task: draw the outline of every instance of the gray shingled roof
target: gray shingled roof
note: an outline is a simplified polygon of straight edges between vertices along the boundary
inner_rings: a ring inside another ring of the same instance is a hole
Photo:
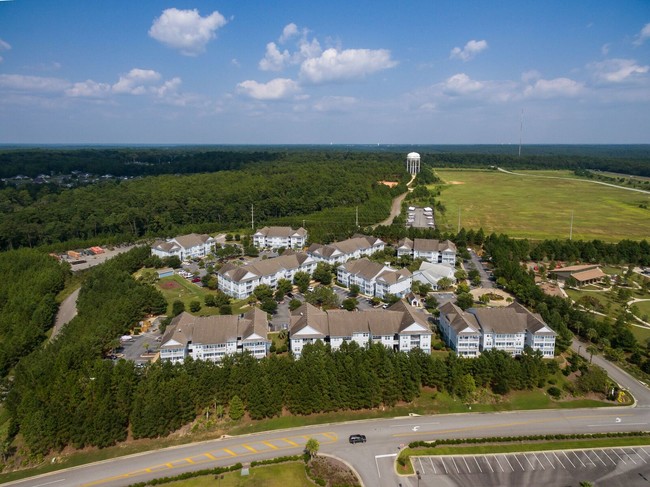
[[[447,320],[458,336],[459,335],[471,335],[480,334],[480,327],[475,316],[469,313],[465,312],[460,308],[451,302],[448,302],[440,307],[440,311],[445,315]],[[464,332],[468,328],[473,332]]]
[[[234,282],[240,282],[249,272],[259,277],[275,274],[282,269],[291,270],[297,269],[310,257],[302,252],[287,252],[278,257],[262,260],[242,266],[236,266],[232,264],[226,264],[219,269],[218,274],[227,277]]]
[[[274,237],[287,238],[291,236],[299,236],[303,237],[306,236],[306,230],[302,227],[296,230],[291,227],[272,226],[270,227],[267,226],[257,231],[256,235],[260,234],[266,237]]]

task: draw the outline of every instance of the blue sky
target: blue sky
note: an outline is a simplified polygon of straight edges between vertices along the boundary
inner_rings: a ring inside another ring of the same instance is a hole
[[[401,2],[376,1],[183,1],[16,0],[0,2],[0,143],[177,143],[230,144],[317,143],[518,144],[523,110],[523,143],[650,143],[650,2],[646,0],[449,1],[435,0]]]

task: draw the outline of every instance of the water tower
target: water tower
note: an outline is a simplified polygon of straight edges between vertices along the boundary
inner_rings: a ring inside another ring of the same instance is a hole
[[[406,162],[407,170],[411,175],[417,175],[420,171],[420,154],[415,152],[410,152],[407,156]]]

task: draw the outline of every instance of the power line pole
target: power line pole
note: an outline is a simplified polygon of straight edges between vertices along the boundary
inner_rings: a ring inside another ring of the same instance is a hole
[[[356,228],[360,227],[359,226],[358,217],[358,205],[356,208],[356,219],[355,217]]]
[[[254,207],[255,206],[251,205],[251,229],[254,230]]]
[[[521,157],[522,136],[523,130],[523,115],[524,111],[522,107],[520,118],[520,129],[519,146],[518,157]]]
[[[574,210],[572,210],[571,215],[570,231],[570,235],[569,240],[572,240],[572,232],[573,222],[574,214]]]
[[[457,233],[461,232],[460,231],[461,225],[461,209],[459,205],[458,212],[458,228]]]

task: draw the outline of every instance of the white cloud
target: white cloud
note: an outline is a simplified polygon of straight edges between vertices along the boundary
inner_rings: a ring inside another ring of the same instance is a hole
[[[280,44],[285,42],[299,33],[297,25],[295,23],[291,23],[289,24],[288,24],[284,27],[283,32],[279,39]]]
[[[478,91],[482,89],[483,85],[480,81],[473,80],[463,73],[459,73],[448,78],[443,85],[443,91],[448,94],[453,95],[462,95]]]
[[[640,46],[644,43],[646,39],[650,38],[650,23],[647,23],[635,37],[635,39],[632,43],[636,46]]]
[[[450,59],[459,59],[465,62],[472,59],[478,54],[488,48],[488,44],[487,41],[483,40],[478,41],[474,40],[469,40],[466,44],[462,49],[459,47],[455,47],[451,50],[450,55]]]
[[[584,84],[567,78],[556,78],[551,80],[539,79],[533,85],[527,86],[524,90],[524,96],[534,98],[545,98],[568,97],[572,97],[578,95],[584,89]]]
[[[5,51],[11,50],[11,45],[5,41],[1,39],[0,40],[0,52]],[[0,57],[0,62],[4,61],[3,60],[3,58],[1,55]]]
[[[366,49],[348,49],[340,51],[333,48],[325,50],[319,57],[306,59],[302,64],[300,70],[300,77],[312,83],[322,83],[331,81],[346,80],[362,78],[369,74],[396,66],[396,62],[391,59],[390,51],[383,49],[374,50]]]
[[[147,70],[134,68],[127,74],[119,78],[118,82],[112,86],[112,92],[119,94],[128,94],[139,95],[144,94],[148,91],[147,87],[161,79],[161,74],[153,70]]]
[[[322,112],[349,112],[358,104],[358,100],[356,98],[347,96],[328,96],[330,97],[325,97],[314,103],[313,107],[315,111]]]
[[[99,83],[92,80],[85,80],[87,81],[74,83],[73,86],[66,90],[66,95],[73,97],[81,97],[96,98],[108,96],[111,92],[111,84]]]
[[[525,83],[541,78],[541,74],[536,70],[529,70],[523,73],[522,72],[521,80]]]
[[[240,83],[236,86],[239,92],[257,100],[275,100],[286,99],[299,92],[300,88],[296,82],[290,79],[282,78],[277,78],[265,83],[259,83],[253,80],[247,80]]]
[[[170,8],[163,11],[159,18],[155,19],[148,33],[151,37],[168,46],[180,50],[183,55],[196,56],[205,50],[206,44],[216,36],[216,31],[227,23],[226,19],[217,11],[205,17],[201,17],[197,9],[189,10],[179,10],[175,8]]]
[[[601,52],[603,56],[607,56],[609,53],[610,49],[610,45],[608,42],[601,47]]]
[[[588,67],[594,72],[594,75],[598,81],[609,83],[618,83],[628,81],[636,75],[645,74],[650,70],[648,65],[642,66],[637,64],[635,60],[631,59],[621,59],[617,58],[607,60],[600,62],[591,63]]]
[[[291,56],[288,50],[280,51],[274,42],[269,42],[266,47],[266,53],[264,58],[259,63],[259,68],[264,71],[281,71],[287,63],[291,60]]]
[[[0,74],[0,88],[14,91],[35,92],[62,92],[71,85],[68,81],[58,78],[54,78],[34,76],[29,76],[13,74]]]

